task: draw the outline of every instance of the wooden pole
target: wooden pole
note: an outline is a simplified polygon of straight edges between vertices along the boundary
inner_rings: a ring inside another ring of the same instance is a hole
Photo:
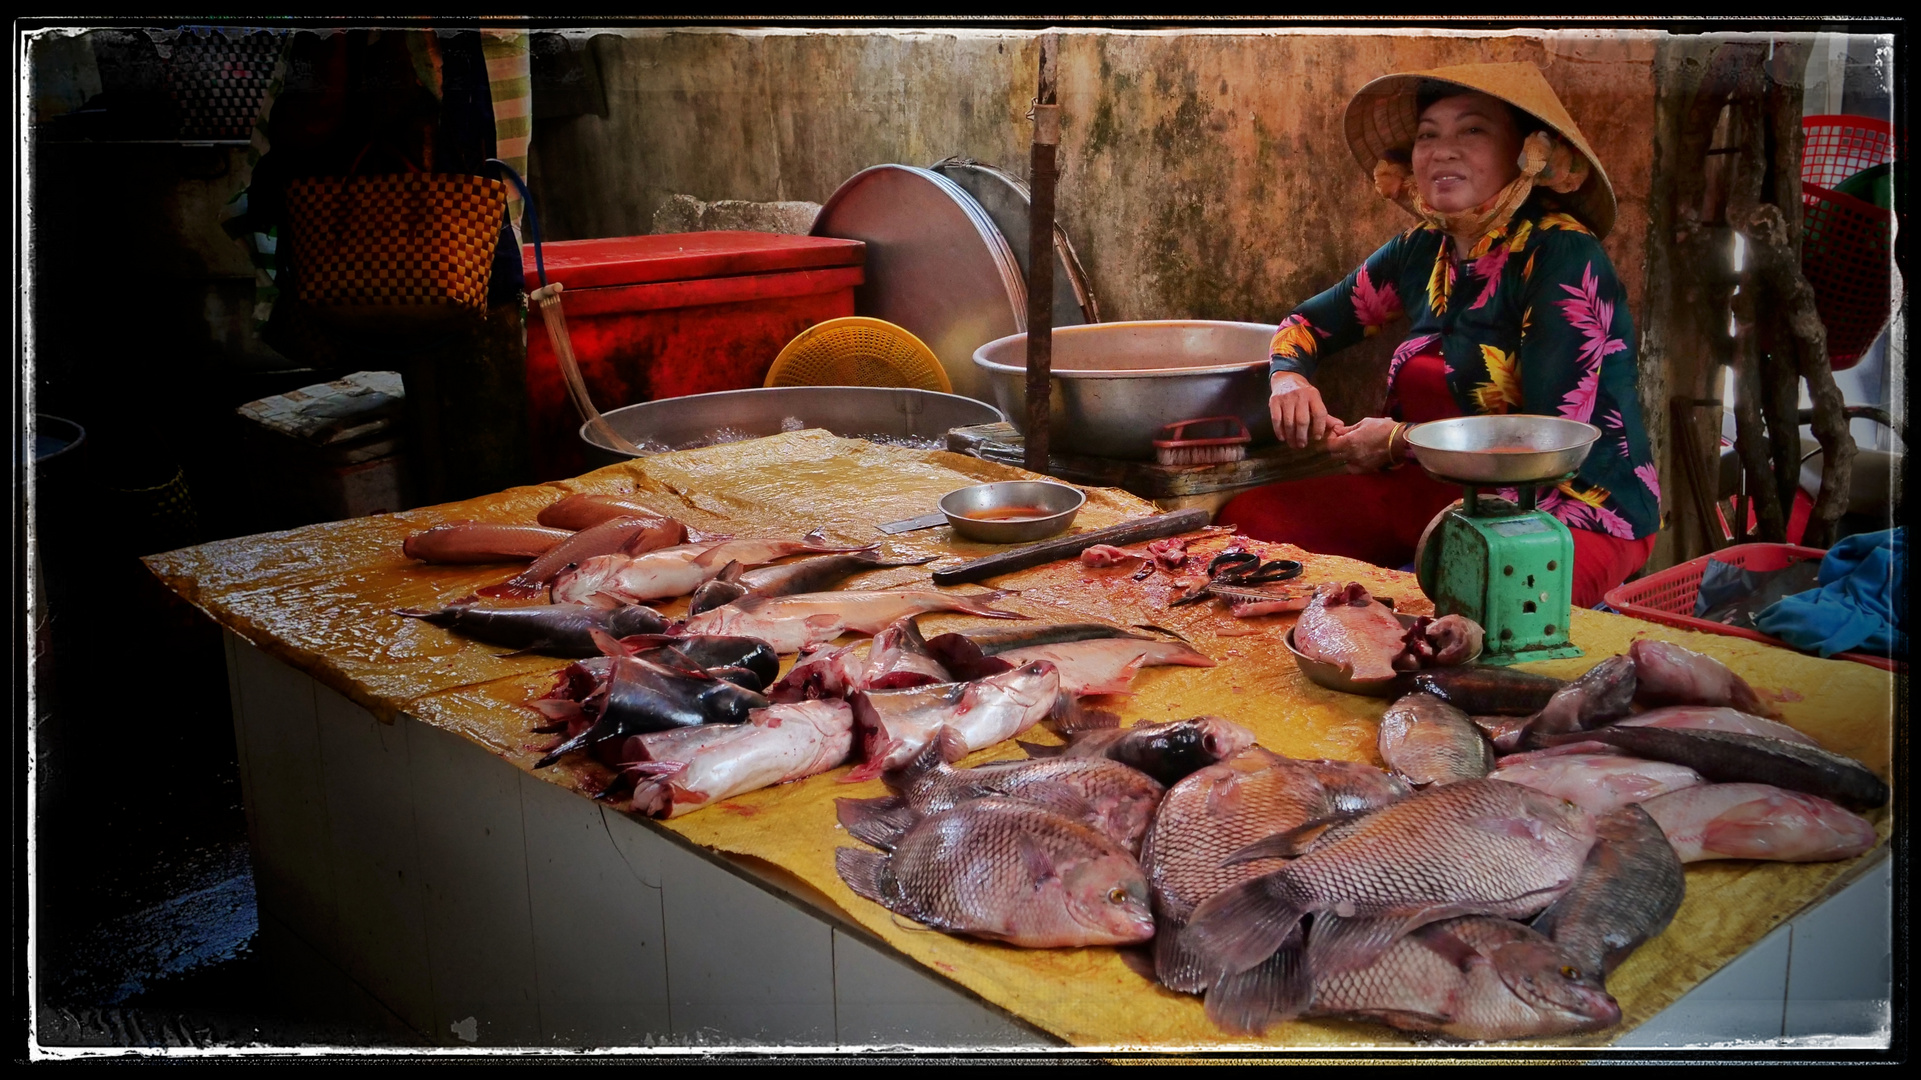
[[[1030,255],[1027,283],[1027,355],[1025,438],[1025,468],[1034,473],[1048,472],[1051,399],[1051,346],[1054,250],[1053,244],[1056,161],[1060,124],[1056,85],[1059,34],[1047,33],[1040,37],[1038,88],[1033,111],[1034,126],[1031,150],[1029,247]]]

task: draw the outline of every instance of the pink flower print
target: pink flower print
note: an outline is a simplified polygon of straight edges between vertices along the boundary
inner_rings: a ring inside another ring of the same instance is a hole
[[[1618,409],[1612,409],[1602,418],[1602,426],[1609,427],[1619,430],[1625,430],[1625,421]]]
[[[1471,272],[1476,276],[1484,279],[1485,283],[1479,295],[1468,310],[1475,310],[1481,308],[1491,300],[1497,290],[1510,250],[1507,246],[1499,246],[1489,253],[1479,258],[1472,264]]]
[[[1627,350],[1625,341],[1607,336],[1612,320],[1613,303],[1601,299],[1598,294],[1598,281],[1589,262],[1584,270],[1581,286],[1560,286],[1574,298],[1556,302],[1571,326],[1581,332],[1583,341],[1577,360],[1582,368],[1581,376],[1560,407],[1563,416],[1585,422],[1591,417],[1596,401],[1601,364],[1606,356]]]
[[[1590,512],[1607,534],[1620,539],[1633,539],[1633,527],[1618,514],[1604,507],[1592,507]]]
[[[1391,319],[1403,312],[1401,303],[1392,282],[1376,288],[1364,266],[1360,271],[1352,298],[1352,303],[1357,320],[1365,327],[1364,336],[1372,336]]]
[[[1405,340],[1394,352],[1390,361],[1389,380],[1391,384],[1404,364],[1413,357],[1427,351],[1439,343],[1440,334],[1427,334]]]
[[[1651,461],[1636,467],[1633,471],[1658,502],[1661,497],[1661,487],[1659,482],[1657,465]]]

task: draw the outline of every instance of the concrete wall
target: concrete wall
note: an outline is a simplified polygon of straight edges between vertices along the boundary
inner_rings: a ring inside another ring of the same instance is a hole
[[[1640,312],[1653,152],[1655,32],[1565,30],[1505,33],[1305,31],[1124,32],[1101,30],[1066,34],[1059,85],[1064,117],[1058,214],[1088,269],[1106,319],[1184,317],[1278,321],[1294,304],[1330,285],[1408,221],[1379,197],[1349,154],[1340,128],[1344,106],[1356,88],[1379,74],[1471,62],[1525,60],[1539,64],[1603,159],[1621,200],[1619,221],[1607,244]],[[533,168],[552,237],[641,235],[672,193],[715,199],[824,201],[844,179],[868,165],[891,162],[923,165],[959,153],[1026,175],[1030,126],[1022,117],[1035,88],[1037,41],[1031,32],[949,30],[897,32],[639,30],[596,36],[591,45],[605,88],[607,116],[584,115],[536,125]]]

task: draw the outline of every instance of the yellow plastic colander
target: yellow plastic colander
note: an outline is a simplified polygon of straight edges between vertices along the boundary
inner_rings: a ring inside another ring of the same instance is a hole
[[[785,346],[771,366],[764,387],[829,386],[900,387],[952,393],[952,383],[936,355],[913,333],[895,324],[875,318],[854,316],[830,319],[805,330]]]

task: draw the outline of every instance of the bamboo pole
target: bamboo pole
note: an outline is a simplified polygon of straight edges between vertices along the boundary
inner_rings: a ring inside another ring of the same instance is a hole
[[[1054,206],[1056,181],[1056,154],[1061,126],[1056,85],[1059,34],[1047,33],[1040,36],[1038,84],[1033,113],[1034,123],[1030,163],[1029,267],[1027,281],[1027,321],[1025,448],[1025,466],[1030,472],[1047,473],[1050,437]]]

